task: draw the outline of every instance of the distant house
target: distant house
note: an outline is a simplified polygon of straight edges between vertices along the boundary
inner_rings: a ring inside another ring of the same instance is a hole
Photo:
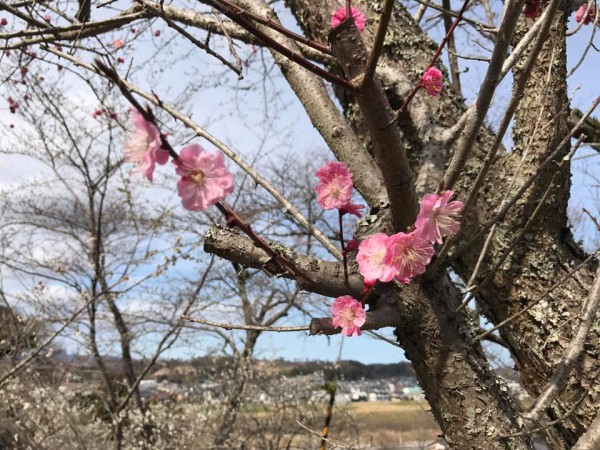
[[[408,387],[404,387],[402,390],[402,396],[404,399],[416,401],[423,401],[425,398],[424,394],[421,388],[417,386],[410,386]]]

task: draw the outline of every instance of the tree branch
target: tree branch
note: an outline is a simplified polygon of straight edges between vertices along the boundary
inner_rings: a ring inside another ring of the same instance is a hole
[[[414,223],[418,208],[418,203],[414,183],[413,175],[408,162],[399,129],[394,123],[395,116],[380,82],[377,78],[366,78],[366,62],[368,57],[365,45],[352,21],[346,21],[330,32],[330,40],[332,48],[332,54],[337,57],[347,78],[352,82],[362,84],[357,95],[357,100],[363,116],[364,123],[368,130],[375,158],[383,176],[392,214],[392,220],[395,231],[404,231]]]
[[[369,330],[377,330],[386,327],[396,327],[400,325],[402,320],[402,316],[398,310],[398,309],[384,304],[381,308],[367,311],[365,324],[360,329],[364,331]],[[311,320],[309,335],[333,335],[341,333],[341,328],[333,326],[332,319],[330,316],[325,318],[315,318]]]
[[[298,280],[302,288],[325,296],[336,297],[343,295],[349,295],[359,298],[363,288],[362,278],[355,274],[349,276],[348,284],[345,283],[342,264],[335,262],[329,262],[305,255],[299,255],[279,243],[269,242],[270,247],[282,255],[311,278],[312,284],[305,284]],[[229,228],[215,226],[210,228],[205,236],[204,249],[207,252],[248,267],[263,270],[268,276],[282,276],[286,278],[293,279],[289,272],[282,268],[260,248],[256,247],[253,242],[239,235]]]

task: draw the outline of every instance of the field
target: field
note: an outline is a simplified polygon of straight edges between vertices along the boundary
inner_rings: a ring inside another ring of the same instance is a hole
[[[372,446],[380,448],[393,448],[409,442],[432,442],[439,433],[439,429],[428,409],[427,402],[402,401],[404,402],[364,402],[341,405],[339,409],[334,412],[331,429],[331,438],[335,440],[335,413],[341,413],[348,414],[355,422],[362,446]]]

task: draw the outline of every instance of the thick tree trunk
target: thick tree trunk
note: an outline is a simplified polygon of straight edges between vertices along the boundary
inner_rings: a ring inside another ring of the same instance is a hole
[[[525,225],[540,203],[554,176],[554,184],[537,218],[501,269],[481,292],[480,301],[487,316],[497,323],[516,313],[542,295],[552,285],[565,277],[581,260],[581,254],[573,244],[567,222],[567,207],[570,191],[570,167],[567,163],[555,177],[557,165],[570,149],[568,145],[556,157],[556,162],[541,172],[531,188],[518,203],[496,233],[490,256],[482,272],[496,264],[499,257]],[[559,11],[554,21],[550,35],[539,56],[526,88],[525,95],[515,116],[513,138],[515,143],[512,153],[503,157],[502,165],[509,170],[496,172],[497,176],[490,180],[488,192],[495,186],[501,186],[519,164],[523,164],[516,185],[515,192],[537,169],[569,132],[568,122],[569,112],[566,81],[567,63],[565,35],[568,13]],[[530,393],[535,397],[552,373],[573,335],[577,320],[593,280],[593,266],[590,264],[554,291],[520,318],[499,329],[503,339],[509,344],[522,380]],[[552,420],[562,417],[585,396],[574,415],[559,423],[560,433],[568,446],[573,445],[595,416],[600,389],[594,379],[600,366],[596,349],[600,339],[600,328],[595,326],[588,337],[590,344],[578,370],[574,372],[562,396],[554,402],[548,413]],[[458,271],[465,276],[472,270],[473,260],[479,249],[473,249],[457,263]],[[587,388],[593,389],[589,396],[584,395]],[[521,31],[525,32],[527,28],[524,22]]]
[[[566,59],[564,37],[565,15],[561,12],[556,17],[549,40],[545,45],[516,118],[516,153],[500,153],[481,192],[457,247],[467,242],[494,216],[505,189],[516,170],[525,143],[521,138],[530,137],[542,103],[546,106],[535,139],[531,140],[531,154],[518,177],[516,186],[521,186],[566,133],[567,105],[565,75]],[[566,224],[566,201],[569,194],[568,165],[551,194],[549,203],[530,233],[525,235],[524,249],[504,265],[478,297],[483,310],[493,323],[498,323],[524,307],[569,273],[581,260],[581,254],[572,243]],[[583,267],[577,274],[548,296],[547,300],[501,331],[502,336],[509,345],[527,390],[534,396],[551,375],[572,333],[568,324],[578,315],[593,280],[593,267]],[[434,189],[439,181],[451,149],[437,142],[441,133],[459,119],[466,107],[450,90],[445,90],[442,96],[433,100],[417,94],[400,123],[415,169],[420,170],[418,186],[421,192]],[[413,24],[409,15],[398,3],[387,36],[378,71],[392,105],[398,105],[418,80],[435,49],[434,44]],[[567,389],[550,413],[550,418],[557,418],[575,406],[588,388],[591,392],[561,429],[562,436],[569,443],[573,443],[595,416],[597,400],[600,389],[593,379],[600,366],[594,349],[600,342],[600,328],[596,326],[589,335],[590,345],[580,368],[572,378]],[[529,194],[514,206],[512,214],[498,230],[492,243],[492,255],[481,268],[479,282],[487,276],[497,257],[519,231],[539,201],[553,174],[544,173]],[[321,40],[325,39],[329,5],[296,0],[287,0],[289,5],[308,36]],[[479,171],[480,165],[494,137],[489,129],[483,127],[458,187],[460,194],[468,192]],[[483,239],[453,261],[453,268],[466,280],[472,275],[483,244]],[[347,117],[362,138],[368,143],[358,109],[352,97],[344,93],[339,95]],[[362,11],[367,13],[369,26],[363,37],[368,42],[372,42],[380,6],[358,2]]]

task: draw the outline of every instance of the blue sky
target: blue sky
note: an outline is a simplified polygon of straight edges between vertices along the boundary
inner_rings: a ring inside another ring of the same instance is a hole
[[[240,54],[251,59],[248,77],[239,83],[231,73],[220,73],[216,60],[200,55],[194,63],[174,59],[170,69],[156,76],[148,76],[140,81],[144,88],[157,90],[163,96],[162,87],[166,85],[177,94],[186,94],[185,88],[178,90],[177,83],[173,83],[178,74],[188,77],[198,74],[197,70],[206,70],[207,80],[214,73],[215,88],[205,88],[189,93],[194,100],[191,110],[195,119],[220,139],[231,145],[249,160],[260,154],[261,161],[275,161],[281,153],[291,154],[300,162],[308,155],[321,151],[327,157],[326,145],[310,123],[301,106],[275,69],[261,82],[258,69],[273,64],[260,51],[251,55],[251,48],[241,46]],[[343,358],[356,360],[366,363],[391,363],[403,359],[403,350],[364,334],[361,338],[323,337],[309,337],[304,333],[264,334],[259,342],[258,357],[270,358],[335,360],[343,338]],[[590,174],[597,173],[598,157],[577,159],[573,165],[573,195],[571,206],[575,211],[584,206],[593,212],[598,212],[596,182]],[[591,48],[585,60],[569,80],[570,93],[575,91],[572,104],[584,110],[599,93],[597,80],[599,59],[598,52]],[[469,71],[462,76],[468,104],[472,101],[485,72],[485,64],[469,62]],[[592,26],[588,26],[569,39],[569,66],[575,65],[584,51],[593,31]],[[182,357],[198,355],[198,351],[208,351],[216,344],[209,339],[197,347],[178,346],[168,355]],[[0,176],[4,186],[15,179],[14,161],[0,158]],[[500,108],[508,101],[510,89],[510,79],[506,79],[496,96],[495,107]],[[459,41],[459,49],[466,54],[485,54],[480,46],[469,40]],[[578,238],[592,238],[593,229],[588,221],[576,229]],[[123,52],[129,57],[135,56],[138,62],[149,56],[153,49],[148,45],[135,54]],[[291,315],[285,322],[289,325],[304,325],[308,321],[300,315]],[[82,88],[72,94],[84,96],[93,108],[94,99]],[[158,23],[152,27],[164,29],[161,39],[167,39],[170,32]],[[0,117],[3,121],[16,119],[2,112]],[[596,154],[582,148],[581,155]],[[572,17],[568,28],[572,29],[576,26]],[[461,69],[466,69],[465,60],[460,60]],[[284,18],[286,22],[291,23],[289,16]],[[490,117],[498,119],[498,112]],[[393,338],[389,330],[384,333]],[[106,37],[107,45],[112,38]],[[198,339],[206,338],[198,334]]]

